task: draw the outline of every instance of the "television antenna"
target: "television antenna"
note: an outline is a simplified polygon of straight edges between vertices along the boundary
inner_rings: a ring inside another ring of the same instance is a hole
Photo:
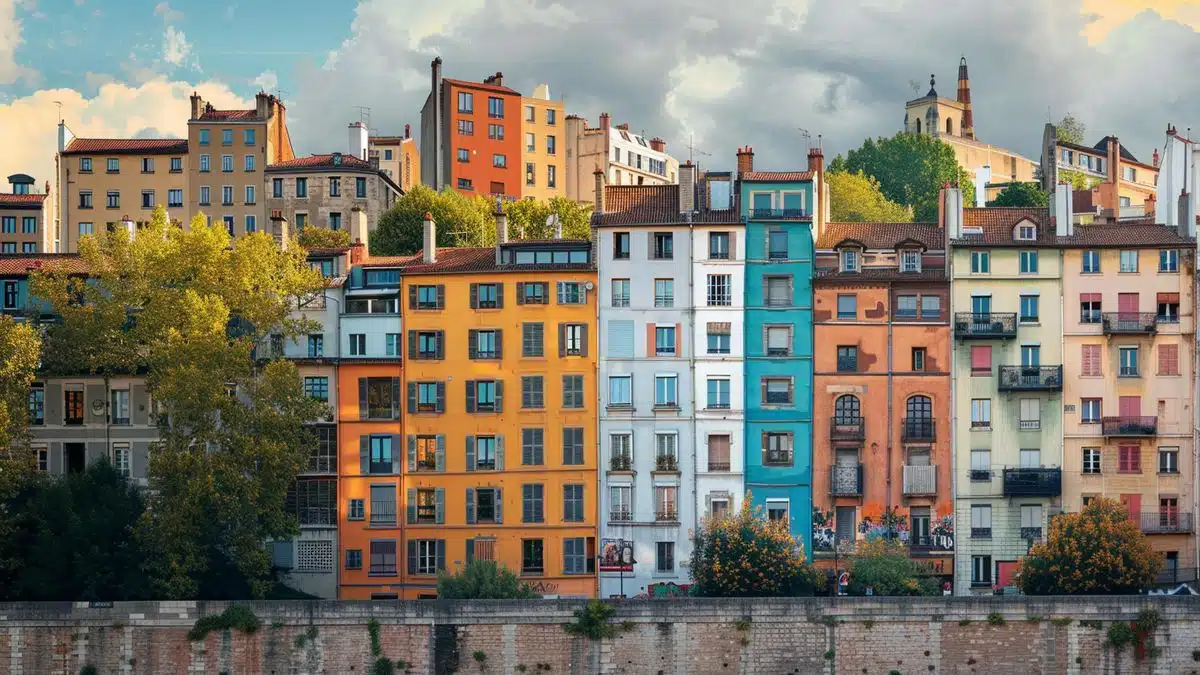
[[[693,162],[694,158],[694,155],[711,156],[711,153],[700,150],[694,146],[694,134],[689,134],[689,144],[686,146],[689,151],[689,162]]]
[[[61,112],[63,104],[60,100],[56,100],[52,102],[57,106],[58,123],[61,123],[63,118]]]
[[[366,127],[370,128],[370,107],[360,105],[353,107],[358,110],[360,120]]]
[[[910,88],[912,89],[915,95],[919,95],[921,84],[916,80],[910,79],[908,83]]]
[[[803,128],[796,128],[800,133],[801,137],[805,139],[806,143],[806,151],[811,149],[811,135],[809,131]]]

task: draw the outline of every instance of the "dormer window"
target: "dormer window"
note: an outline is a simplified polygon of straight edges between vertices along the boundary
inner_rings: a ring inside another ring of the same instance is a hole
[[[1036,240],[1037,236],[1037,230],[1036,226],[1026,221],[1021,223],[1016,227],[1015,238],[1017,240],[1029,241]]]
[[[915,273],[921,271],[921,255],[920,251],[914,250],[905,250],[901,252],[901,272],[908,273]]]
[[[842,272],[858,272],[860,268],[859,251],[855,250],[843,250],[841,254],[842,266]]]

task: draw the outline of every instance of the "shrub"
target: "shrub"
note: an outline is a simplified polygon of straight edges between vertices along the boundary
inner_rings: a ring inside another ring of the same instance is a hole
[[[1000,613],[996,612],[988,613],[987,619],[988,623],[993,626],[1002,626],[1007,624],[1006,620],[1004,616]]]
[[[872,587],[874,595],[887,596],[935,596],[940,592],[938,583],[926,574],[927,568],[909,557],[906,549],[899,543],[878,539],[859,544],[854,555],[849,559],[850,577],[851,581],[848,590],[851,595],[866,595],[866,587]]]
[[[205,639],[209,633],[215,630],[237,630],[248,634],[256,632],[262,625],[261,621],[247,605],[233,604],[220,614],[206,616],[198,619],[188,634],[189,641],[200,641]]]
[[[319,227],[305,227],[299,234],[297,240],[300,246],[306,249],[344,249],[350,245],[350,233],[345,230],[331,230]]]
[[[532,599],[537,597],[531,586],[521,580],[510,570],[492,561],[481,561],[477,560],[468,564],[457,573],[451,574],[444,572],[439,573],[437,587],[439,599]]]
[[[1135,642],[1136,635],[1132,627],[1128,624],[1122,621],[1111,623],[1107,631],[1105,645],[1112,648],[1115,652],[1119,653],[1127,646]]]
[[[751,496],[748,492],[739,512],[722,518],[705,520],[698,529],[691,559],[692,589],[697,596],[716,597],[762,597],[810,594],[824,579],[807,563],[802,544],[791,535],[786,521],[769,521],[761,508],[751,508]]]
[[[613,606],[600,600],[591,600],[585,607],[574,611],[574,620],[564,625],[564,630],[569,633],[586,637],[592,640],[597,640],[614,637],[623,626],[617,626],[609,623],[609,619],[617,612]]]

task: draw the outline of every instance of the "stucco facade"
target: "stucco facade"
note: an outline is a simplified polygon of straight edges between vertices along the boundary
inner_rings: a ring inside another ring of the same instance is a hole
[[[551,99],[549,85],[542,84],[536,87],[532,95],[521,97],[521,150],[520,163],[523,179],[522,196],[545,200],[566,194],[567,177],[564,169],[567,147],[565,134],[567,125],[563,101]]]
[[[8,177],[10,188],[8,193],[0,192],[0,254],[26,254],[57,253],[57,233],[54,212],[55,199],[51,197],[49,182],[46,182],[44,191],[36,187],[34,178],[25,174],[15,174]]]
[[[588,127],[587,120],[575,115],[568,116],[565,129],[566,155],[566,196],[579,201],[591,203],[595,201],[596,193],[593,177],[596,170],[602,171],[607,185],[655,186],[679,183],[680,162],[667,153],[666,141],[657,137],[648,139],[631,131],[628,122],[613,126],[609,113],[601,113],[598,127]]]
[[[411,136],[410,125],[405,124],[405,136],[373,136],[369,138],[369,160],[377,160],[379,169],[406,192],[414,185],[420,183],[420,155],[416,139]]]
[[[267,212],[272,219],[282,218],[298,232],[309,226],[350,232],[351,241],[358,240],[366,245],[368,233],[374,230],[382,213],[395,203],[401,193],[400,186],[368,162],[349,155],[331,153],[300,158],[268,166],[265,173],[266,183],[264,190]],[[355,222],[361,216],[365,222]]]

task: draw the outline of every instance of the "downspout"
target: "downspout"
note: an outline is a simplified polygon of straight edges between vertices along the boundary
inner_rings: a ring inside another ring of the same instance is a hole
[[[944,246],[946,285],[948,292],[948,315],[946,339],[949,356],[948,362],[949,394],[950,461],[951,465],[950,496],[951,512],[952,518],[956,521],[958,517],[957,488],[958,484],[957,463],[957,422],[958,414],[956,388],[956,365],[957,353],[954,338],[955,297],[953,291],[954,265],[953,250],[949,243],[950,234],[945,232],[946,242]],[[958,589],[961,582],[958,573],[958,563],[961,553],[958,540],[966,537],[959,537],[960,524],[955,522],[955,550],[952,569],[953,595],[969,595],[969,593],[960,593]]]
[[[885,508],[888,512],[892,509],[893,469],[892,463],[894,446],[893,419],[894,410],[893,401],[894,377],[893,372],[894,368],[893,341],[893,324],[890,312],[887,319],[887,426],[888,432],[886,442],[886,485]],[[890,283],[888,287],[890,300],[892,289]],[[892,534],[890,527],[888,534]]]
[[[688,268],[688,297],[692,299],[688,307],[687,317],[689,325],[688,333],[692,340],[688,350],[688,366],[692,381],[691,392],[691,426],[693,466],[692,470],[693,510],[690,537],[694,550],[696,530],[700,521],[699,515],[700,497],[698,493],[698,467],[696,461],[699,440],[697,436],[697,399],[696,392],[698,384],[695,368],[696,362],[695,354],[696,348],[696,299],[694,293],[694,284],[696,260],[696,243],[694,237],[695,231],[692,212],[688,211],[685,215],[689,237],[690,258]]]

